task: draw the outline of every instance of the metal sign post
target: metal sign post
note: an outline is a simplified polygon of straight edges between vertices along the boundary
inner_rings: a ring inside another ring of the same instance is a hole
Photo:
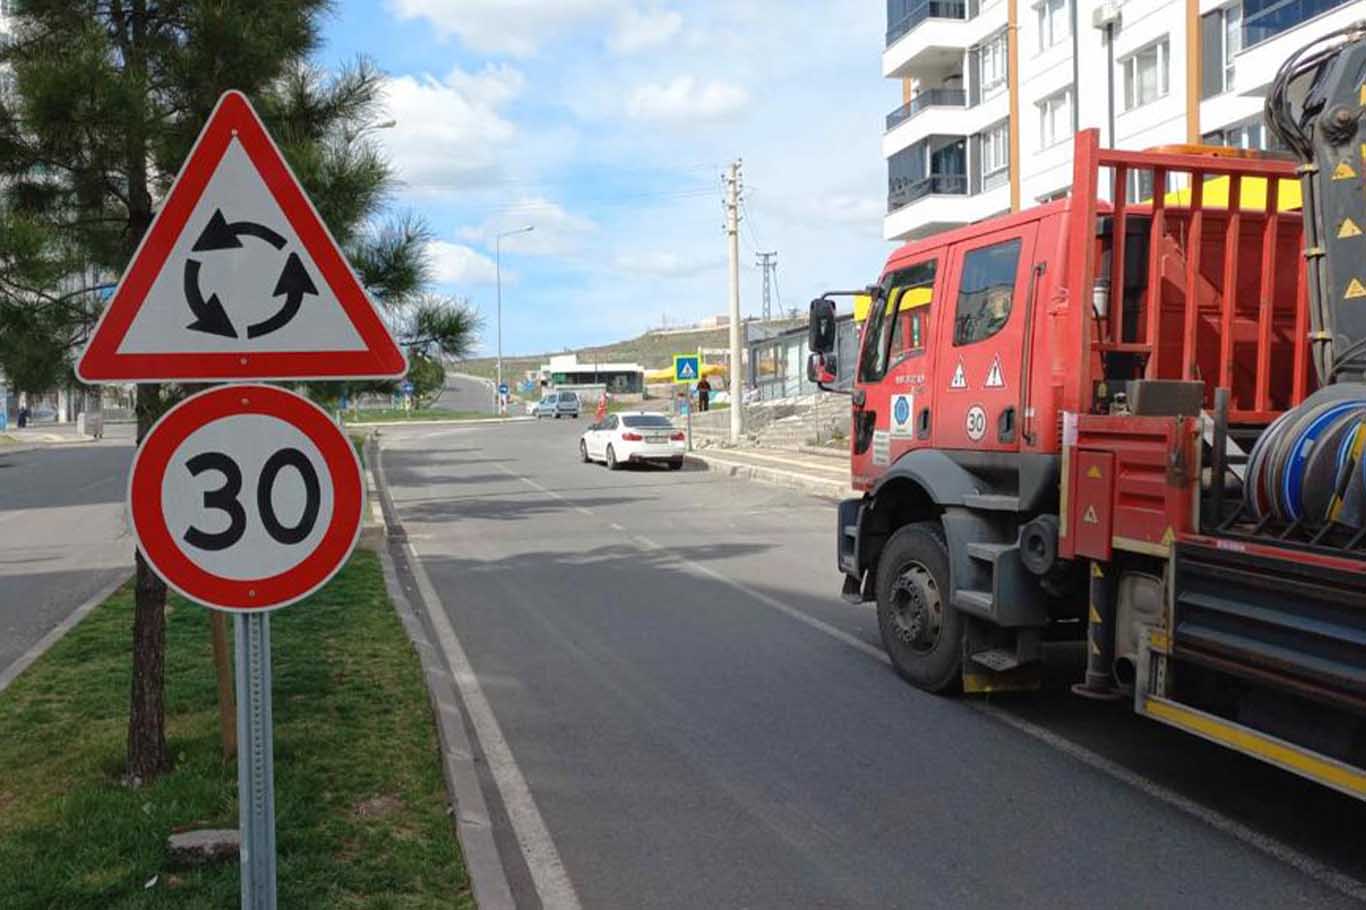
[[[686,418],[687,450],[691,452],[693,448],[692,433],[692,401],[691,403],[692,388],[690,384],[687,391],[687,397],[685,405],[686,413]]]
[[[239,804],[240,826],[241,904],[243,910],[275,910],[277,904],[274,788],[269,614],[254,613],[235,616]]]

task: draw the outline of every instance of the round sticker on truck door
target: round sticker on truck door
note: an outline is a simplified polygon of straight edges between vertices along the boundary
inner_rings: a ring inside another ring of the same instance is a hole
[[[987,427],[987,416],[984,407],[980,405],[972,405],[966,413],[965,422],[965,430],[968,437],[974,441],[979,441],[985,436]]]

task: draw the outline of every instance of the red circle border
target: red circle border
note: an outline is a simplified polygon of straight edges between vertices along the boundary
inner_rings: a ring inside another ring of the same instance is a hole
[[[254,384],[233,384],[195,394],[173,407],[155,424],[137,450],[130,475],[128,505],[130,520],[139,550],[168,585],[191,600],[216,609],[244,613],[261,612],[289,605],[316,591],[340,569],[355,546],[362,524],[365,490],[362,468],[352,443],[326,412],[306,398],[278,387]],[[333,484],[334,500],[330,524],[313,550],[289,570],[269,577],[249,580],[230,579],[210,572],[196,565],[176,543],[165,520],[162,505],[162,481],[172,455],[193,432],[222,418],[253,413],[280,419],[306,434],[322,455]]]

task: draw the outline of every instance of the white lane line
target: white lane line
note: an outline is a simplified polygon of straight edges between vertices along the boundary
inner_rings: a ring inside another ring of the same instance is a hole
[[[964,704],[1041,742],[1096,770],[1220,831],[1261,852],[1292,867],[1321,884],[1355,900],[1366,902],[1366,884],[1346,875],[1286,844],[1206,807],[1173,790],[1144,778],[1140,775],[1039,725],[1012,715],[990,704],[965,700]],[[706,566],[673,552],[668,552],[672,558],[696,572],[725,584],[779,612],[850,646],[883,664],[890,665],[890,660],[881,649]],[[648,538],[635,536],[634,540],[646,550],[669,551]]]
[[[1366,904],[1366,884],[1329,866],[1286,844],[1206,807],[1171,789],[1146,779],[1134,772],[1041,726],[1014,716],[992,705],[980,702],[964,701],[969,707],[1053,748],[1091,768],[1223,833],[1262,853],[1288,865],[1322,885]],[[883,650],[731,577],[675,552],[644,536],[632,536],[630,540],[643,550],[661,552],[694,572],[715,580],[745,594],[759,603],[845,644],[887,666],[891,663]],[[566,498],[504,467],[510,474],[558,499]]]
[[[533,884],[544,910],[581,910],[579,899],[558,851],[525,779],[456,633],[451,625],[440,597],[432,585],[417,549],[410,542],[406,544],[412,570],[422,597],[432,606],[429,612],[438,641],[445,654],[520,847],[529,869]]]

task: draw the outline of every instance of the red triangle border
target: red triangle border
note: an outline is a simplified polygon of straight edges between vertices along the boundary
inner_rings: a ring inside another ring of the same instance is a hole
[[[220,98],[155,218],[124,273],[77,365],[77,376],[87,383],[298,379],[394,378],[407,373],[407,362],[334,240],[244,94],[230,90]],[[237,139],[366,346],[365,350],[333,352],[204,353],[200,352],[118,353],[119,347],[234,137]]]

